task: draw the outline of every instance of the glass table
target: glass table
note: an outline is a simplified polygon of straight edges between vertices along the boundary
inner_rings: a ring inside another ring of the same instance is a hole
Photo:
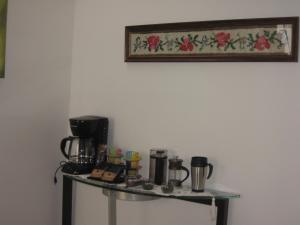
[[[163,198],[170,198],[192,202],[202,204],[215,206],[217,207],[216,220],[216,225],[227,225],[229,199],[240,198],[240,194],[226,192],[210,189],[206,189],[205,192],[198,193],[196,192],[192,192],[188,186],[184,186],[181,188],[175,188],[173,192],[169,194],[162,193],[160,186],[155,186],[153,190],[144,190],[141,186],[131,187],[126,187],[124,183],[120,184],[113,184],[96,180],[88,179],[87,176],[78,176],[63,174],[63,200],[62,225],[72,225],[72,208],[73,182],[79,182],[88,185],[98,187],[103,189],[103,194],[108,197],[108,225],[116,225],[116,200],[135,201],[148,201]]]

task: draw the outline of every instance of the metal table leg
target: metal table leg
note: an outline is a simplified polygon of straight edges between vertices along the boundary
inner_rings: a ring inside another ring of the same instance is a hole
[[[116,206],[116,200],[135,201],[148,201],[152,200],[159,199],[159,197],[153,196],[148,196],[136,194],[128,193],[119,191],[115,191],[108,189],[103,189],[103,194],[108,197],[108,225],[117,225],[116,216],[117,211]]]
[[[62,199],[63,197],[62,208],[62,225],[71,225],[72,223],[72,196],[73,180],[66,176],[63,176],[63,194]]]
[[[224,199],[222,200],[216,200],[216,206],[218,207],[217,216],[217,225],[227,225],[228,213],[228,209],[229,201],[228,199]]]
[[[107,193],[108,201],[108,225],[115,225],[117,224],[116,219],[116,196],[115,191],[109,190],[107,190],[106,195]]]

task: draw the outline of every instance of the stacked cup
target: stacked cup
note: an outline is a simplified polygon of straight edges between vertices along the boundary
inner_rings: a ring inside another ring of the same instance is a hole
[[[108,163],[110,163],[118,165],[123,164],[122,157],[123,157],[122,150],[123,149],[111,147],[109,149],[108,159]]]
[[[137,177],[138,175],[138,171],[141,167],[140,168],[139,162],[141,159],[141,158],[138,152],[128,150],[125,155],[126,167],[126,175],[129,177]]]

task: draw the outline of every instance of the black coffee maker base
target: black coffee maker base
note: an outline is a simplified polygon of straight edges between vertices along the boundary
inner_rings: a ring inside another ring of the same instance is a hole
[[[61,171],[64,173],[72,174],[72,175],[89,174],[92,172],[94,166],[92,165],[82,165],[69,162],[65,164],[62,167]]]

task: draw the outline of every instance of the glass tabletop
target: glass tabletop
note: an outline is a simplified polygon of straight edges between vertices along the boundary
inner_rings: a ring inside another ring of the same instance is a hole
[[[179,188],[174,188],[174,192],[166,194],[161,191],[161,186],[155,185],[152,190],[144,190],[141,185],[133,187],[126,187],[125,183],[118,184],[114,184],[100,181],[87,178],[87,175],[71,175],[63,174],[72,180],[90,185],[111,190],[125,192],[133,194],[139,194],[160,197],[165,197],[183,199],[191,199],[195,200],[208,199],[216,198],[214,199],[228,199],[239,198],[241,194],[228,192],[212,189],[207,189],[203,192],[192,192],[190,185],[184,185]]]

